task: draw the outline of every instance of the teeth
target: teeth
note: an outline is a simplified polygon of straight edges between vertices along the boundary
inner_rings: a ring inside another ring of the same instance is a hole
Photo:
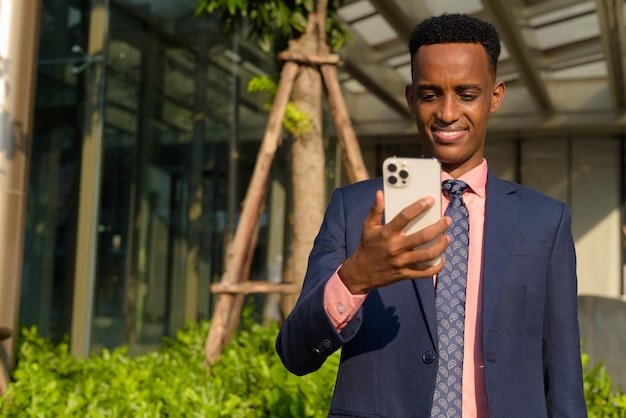
[[[456,136],[462,133],[464,131],[436,131],[437,134],[441,136],[452,137]]]

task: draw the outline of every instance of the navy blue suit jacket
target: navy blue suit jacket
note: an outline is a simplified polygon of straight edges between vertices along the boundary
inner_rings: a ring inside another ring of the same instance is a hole
[[[585,417],[577,310],[577,287],[574,246],[570,230],[570,214],[566,205],[525,187],[498,179],[490,172],[487,179],[483,264],[482,342],[485,377],[490,417]],[[317,370],[329,355],[341,347],[341,360],[329,417],[429,417],[437,366],[433,354],[437,350],[434,288],[431,279],[408,280],[371,291],[357,314],[342,332],[338,333],[324,310],[324,289],[328,280],[347,257],[353,253],[360,239],[362,224],[375,199],[375,191],[382,188],[381,179],[373,179],[337,189],[333,194],[312,251],[300,298],[283,325],[277,340],[277,350],[285,366],[293,373],[301,375]]]

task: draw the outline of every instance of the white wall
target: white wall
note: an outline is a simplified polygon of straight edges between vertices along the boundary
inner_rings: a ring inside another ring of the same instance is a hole
[[[573,229],[578,257],[579,294],[620,297],[622,276],[621,257],[622,246],[621,241],[622,227],[620,219],[620,157],[618,141],[613,139],[594,139],[573,141],[572,152],[572,197]]]
[[[546,138],[525,141],[522,146],[522,183],[569,204],[572,214],[572,227],[578,258],[579,293],[583,294],[613,297],[619,296],[621,291],[621,249],[620,236],[621,232],[620,211],[620,157],[618,140],[609,138],[597,138],[555,139]]]

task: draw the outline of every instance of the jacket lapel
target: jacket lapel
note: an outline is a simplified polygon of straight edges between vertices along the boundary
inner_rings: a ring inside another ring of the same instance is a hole
[[[518,185],[498,179],[490,170],[487,180],[486,196],[483,257],[482,312],[483,336],[483,342],[486,335],[495,309],[504,272],[517,225],[520,207],[520,203],[517,195]],[[420,304],[420,308],[428,324],[431,339],[436,347],[436,338],[437,332],[434,285],[432,281],[425,279],[412,280]]]
[[[483,343],[484,343],[496,305],[503,276],[517,226],[520,207],[519,199],[516,192],[519,186],[515,184],[498,179],[490,170],[487,179],[483,254],[482,311]]]
[[[517,195],[518,185],[498,179],[490,170],[487,179],[487,186],[485,210],[485,231],[483,237],[483,306],[482,310],[483,336],[483,344],[489,329],[498,298],[508,255],[510,254],[519,216],[520,202]],[[431,280],[423,279],[417,279],[412,281],[422,312],[428,324],[431,339],[436,347],[437,335],[437,318],[435,308],[435,289]]]

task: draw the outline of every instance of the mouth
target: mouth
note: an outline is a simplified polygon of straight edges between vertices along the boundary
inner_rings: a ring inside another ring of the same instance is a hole
[[[452,143],[457,141],[461,138],[467,134],[467,130],[450,130],[432,129],[431,131],[433,136],[436,141],[444,143]]]

